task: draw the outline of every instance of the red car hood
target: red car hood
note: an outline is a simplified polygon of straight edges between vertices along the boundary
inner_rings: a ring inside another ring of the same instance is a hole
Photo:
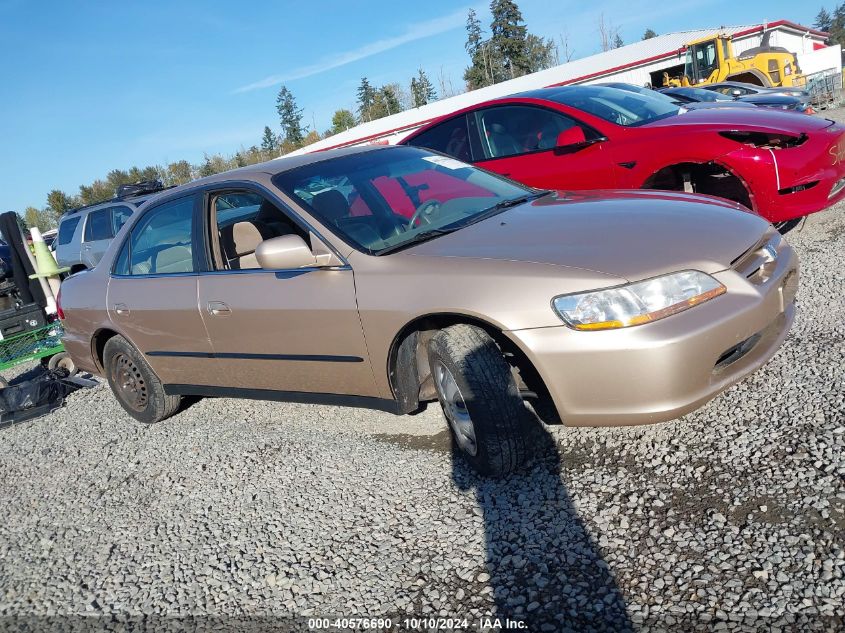
[[[789,112],[781,112],[755,108],[706,108],[691,110],[682,114],[665,118],[642,126],[640,129],[648,129],[690,125],[707,126],[727,130],[741,129],[746,130],[775,131],[794,134],[809,133],[825,129],[833,125],[833,121],[824,118]]]

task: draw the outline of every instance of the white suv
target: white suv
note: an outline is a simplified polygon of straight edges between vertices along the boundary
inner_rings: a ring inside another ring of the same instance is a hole
[[[102,257],[111,241],[128,218],[146,201],[165,188],[160,181],[146,181],[119,187],[115,198],[106,201],[69,211],[61,217],[55,242],[55,254],[59,266],[70,267],[71,274],[94,267]]]

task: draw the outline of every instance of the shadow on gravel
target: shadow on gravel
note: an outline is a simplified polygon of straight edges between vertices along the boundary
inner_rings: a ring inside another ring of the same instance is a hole
[[[633,631],[622,596],[608,567],[574,509],[561,476],[561,458],[553,438],[543,425],[537,423],[535,444],[536,452],[531,464],[516,474],[500,479],[482,477],[470,468],[453,445],[453,480],[461,490],[474,490],[483,515],[486,541],[486,563],[494,596],[497,617],[523,621],[531,633],[539,631],[605,631],[622,632]]]

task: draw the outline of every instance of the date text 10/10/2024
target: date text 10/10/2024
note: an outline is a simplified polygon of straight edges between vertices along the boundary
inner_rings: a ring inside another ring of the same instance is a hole
[[[308,627],[312,630],[351,630],[392,631],[396,625],[402,631],[429,631],[433,630],[458,631],[478,630],[483,631],[523,630],[528,627],[524,621],[488,616],[473,622],[466,618],[428,618],[406,617],[395,621],[390,618],[371,618],[361,617],[339,618],[309,618]]]

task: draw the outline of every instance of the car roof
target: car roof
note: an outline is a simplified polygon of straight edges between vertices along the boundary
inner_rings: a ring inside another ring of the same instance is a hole
[[[251,176],[262,174],[272,176],[304,166],[321,162],[344,156],[380,151],[407,149],[401,146],[367,145],[312,152],[295,156],[285,156],[267,161],[230,170],[191,181],[155,194],[156,197],[171,198],[185,191],[210,184],[235,180],[252,180]]]
[[[148,200],[162,191],[150,192],[121,198],[117,197],[103,201],[94,203],[66,211],[59,219],[59,224],[74,217],[82,217],[83,215],[102,208],[123,205],[131,205],[135,207],[139,207]]]
[[[89,212],[103,206],[111,206],[128,203],[138,208],[153,197],[171,198],[172,194],[206,184],[236,180],[242,178],[248,180],[250,175],[259,173],[273,175],[303,166],[337,157],[389,148],[388,146],[378,145],[350,147],[304,154],[296,156],[276,158],[268,161],[230,170],[191,181],[182,185],[166,188],[162,190],[124,198],[118,198],[96,203],[68,211],[61,217],[60,222],[77,215],[83,211]]]
[[[758,90],[769,90],[770,88],[765,87],[743,82],[729,81],[725,81],[721,82],[717,82],[712,84],[703,84],[699,87],[708,88],[724,86],[732,87],[747,88],[752,88]]]

